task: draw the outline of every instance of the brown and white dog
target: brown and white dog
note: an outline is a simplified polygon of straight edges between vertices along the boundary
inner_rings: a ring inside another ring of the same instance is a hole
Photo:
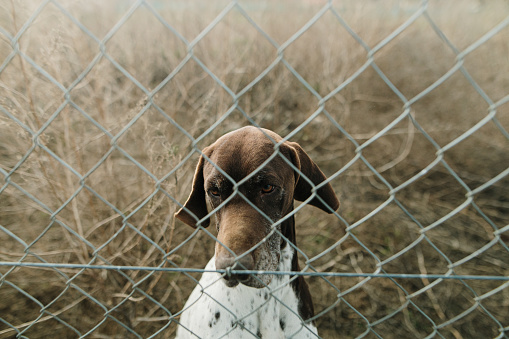
[[[243,275],[242,271],[300,271],[296,252],[295,222],[293,213],[294,200],[305,201],[331,214],[339,207],[339,202],[330,184],[322,183],[327,179],[318,167],[297,143],[286,141],[275,147],[283,138],[271,131],[254,127],[244,127],[223,136],[210,146],[205,148],[197,166],[190,195],[183,207],[174,216],[192,227],[209,225],[209,210],[215,210],[215,218],[218,231],[215,254],[206,267],[207,271],[226,270],[226,274],[206,272],[190,296],[181,314],[177,338],[318,338],[316,327],[309,320],[314,314],[312,300],[308,287],[302,276],[251,273]],[[231,269],[238,274],[230,274]]]

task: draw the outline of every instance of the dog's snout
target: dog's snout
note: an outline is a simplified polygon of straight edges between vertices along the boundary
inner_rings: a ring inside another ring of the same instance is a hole
[[[250,254],[234,257],[232,254],[229,253],[218,256],[216,259],[216,269],[225,269],[230,268],[233,270],[252,270],[254,267],[254,261],[252,255]]]
[[[254,260],[251,254],[244,255],[236,258],[230,253],[216,256],[216,269],[222,270],[245,271],[254,270]],[[250,276],[249,274],[241,273],[237,273],[233,274],[228,272],[224,276],[225,280],[234,284],[239,283],[237,282],[243,283],[249,280]]]

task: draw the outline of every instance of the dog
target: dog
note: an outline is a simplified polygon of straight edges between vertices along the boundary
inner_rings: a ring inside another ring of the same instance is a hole
[[[339,201],[330,184],[324,182],[327,178],[299,144],[283,140],[280,136],[269,130],[248,126],[223,135],[214,143],[203,150],[195,172],[190,195],[175,217],[193,227],[207,227],[210,222],[210,215],[214,213],[218,232],[214,256],[208,263],[198,284],[191,294],[180,316],[177,339],[192,338],[318,338],[317,329],[311,319],[314,315],[313,303],[308,286],[301,275],[275,274],[260,274],[259,271],[300,272],[296,247],[294,211],[294,200],[304,201],[331,214],[339,208]],[[224,275],[213,271],[226,270]]]

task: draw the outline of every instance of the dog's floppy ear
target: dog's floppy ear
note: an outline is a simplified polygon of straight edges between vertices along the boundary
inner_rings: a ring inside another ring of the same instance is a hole
[[[296,174],[296,184],[294,194],[294,199],[301,201],[308,199],[312,193],[312,187],[308,181],[311,181],[315,187],[327,179],[326,177],[320,169],[302,148],[300,145],[294,142],[287,142],[283,144],[290,148],[290,153],[293,163],[299,170]],[[321,200],[315,197],[308,203],[319,208],[328,213],[332,213],[331,209],[335,212],[339,207],[340,203],[331,185],[328,183],[317,190],[317,195],[324,201],[326,205],[323,204]],[[304,178],[301,176],[304,175],[308,180]]]
[[[175,213],[175,217],[187,224],[195,228],[197,221],[204,218],[208,214],[205,194],[203,168],[205,160],[201,155],[198,164],[196,168],[192,185],[192,190],[187,200],[181,209]],[[209,227],[210,221],[209,217],[201,222],[202,227]],[[208,157],[210,152],[209,153],[206,147],[203,151]]]

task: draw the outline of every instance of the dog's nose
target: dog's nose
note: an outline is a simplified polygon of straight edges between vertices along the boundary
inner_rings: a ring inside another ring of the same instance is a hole
[[[239,271],[249,270],[253,270],[254,266],[254,260],[252,255],[248,254],[241,257],[237,257],[237,259],[229,253],[217,256],[216,259],[216,269],[234,270]],[[241,283],[245,282],[251,278],[249,274],[242,273],[230,274],[224,274],[224,279],[228,281]]]

